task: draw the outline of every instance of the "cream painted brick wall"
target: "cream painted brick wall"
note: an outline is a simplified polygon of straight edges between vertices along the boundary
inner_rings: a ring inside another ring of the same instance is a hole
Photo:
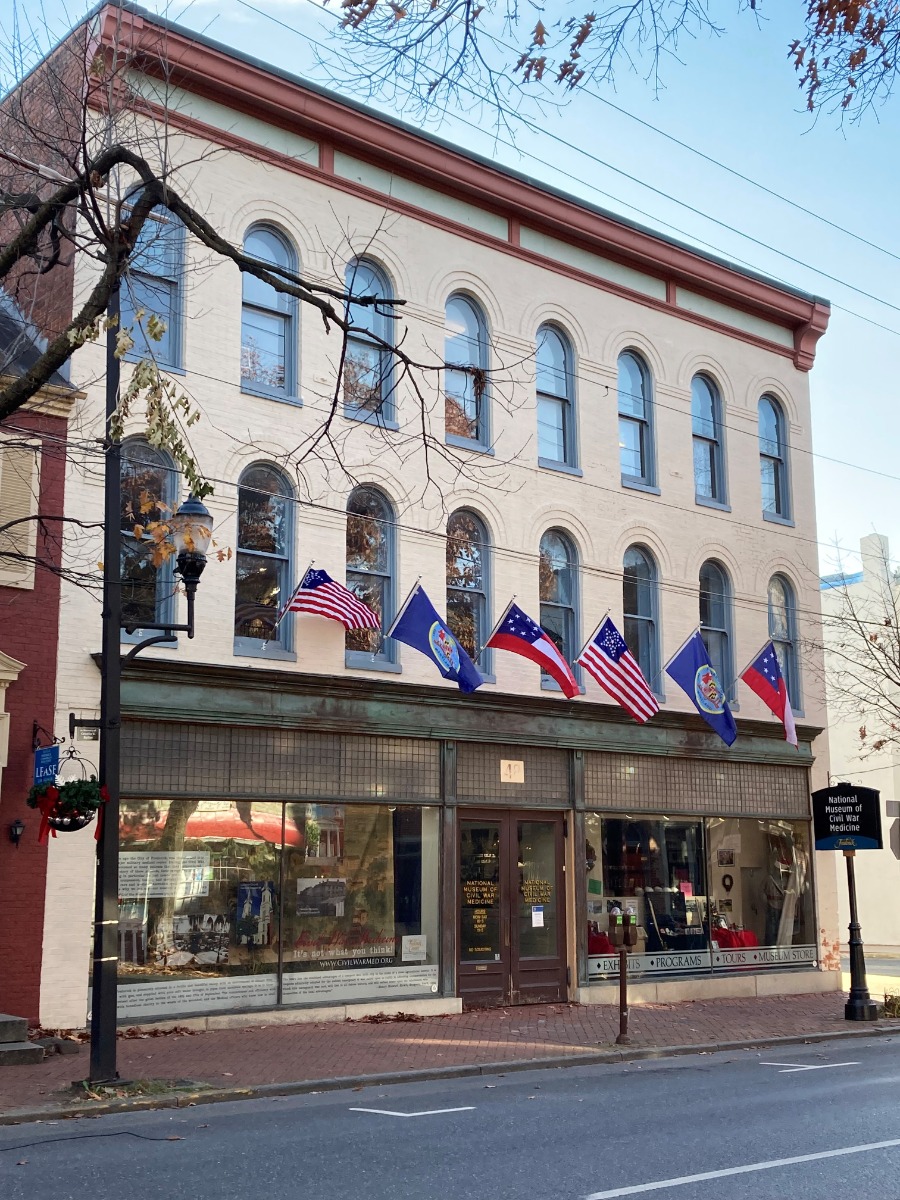
[[[460,454],[469,466],[462,478],[436,454],[429,463],[437,487],[425,488],[425,454],[416,441],[418,407],[408,387],[399,398],[401,433],[384,435],[338,416],[337,435],[349,475],[381,486],[398,508],[398,598],[404,596],[418,576],[440,610],[444,604],[444,531],[447,513],[464,504],[481,512],[492,534],[493,618],[514,592],[525,610],[538,617],[537,547],[542,532],[553,525],[570,532],[582,560],[581,635],[587,636],[609,607],[620,622],[622,552],[634,541],[646,542],[660,561],[663,662],[698,622],[697,578],[704,558],[719,557],[731,573],[735,595],[734,666],[741,670],[767,638],[766,583],[776,569],[788,575],[797,590],[801,640],[819,606],[808,378],[782,356],[619,297],[433,226],[244,156],[223,153],[203,158],[210,147],[186,137],[171,157],[194,164],[174,184],[183,187],[222,234],[238,243],[252,221],[272,220],[294,241],[305,272],[333,283],[353,251],[366,251],[386,265],[399,296],[408,297],[406,350],[432,363],[441,355],[444,301],[456,289],[471,291],[486,307],[498,375],[491,412],[496,456]],[[340,345],[313,311],[300,312],[301,407],[244,394],[239,389],[241,282],[236,268],[191,245],[185,299],[184,386],[204,414],[191,436],[203,472],[219,482],[209,503],[221,547],[235,547],[235,482],[246,465],[282,458],[314,429],[333,386]],[[571,336],[577,358],[577,426],[583,479],[537,468],[535,403],[530,363],[508,366],[528,354],[540,323],[555,319]],[[64,1024],[74,1018],[89,948],[89,920],[65,921],[65,937],[56,934],[60,917],[91,896],[92,858],[80,846],[61,871],[50,871],[44,987],[47,1024]],[[629,345],[645,353],[654,377],[659,498],[620,487],[615,384],[617,354]],[[315,502],[297,509],[294,548],[295,575],[311,560],[343,579],[345,504],[352,486],[343,471],[312,460],[300,466],[298,494]],[[58,728],[65,728],[69,710],[96,716],[100,677],[90,657],[101,645],[97,599],[71,588],[63,599],[58,686]],[[694,503],[690,410],[690,378],[700,368],[712,373],[723,391],[729,513],[703,508]],[[209,564],[197,597],[197,638],[147,654],[267,670],[269,663],[233,655],[232,632],[235,558]],[[782,399],[790,424],[793,529],[762,520],[756,430],[756,401],[764,390]],[[365,675],[344,668],[343,630],[329,622],[296,618],[297,671]],[[75,356],[74,377],[88,389],[75,420],[82,431],[101,429],[103,348],[89,344]],[[494,653],[497,691],[535,695],[541,692],[538,668],[510,654]],[[99,519],[103,505],[100,476],[73,468],[66,486],[70,513]],[[450,688],[422,656],[402,647],[402,681]],[[818,671],[802,670],[805,720],[825,725]],[[437,376],[424,378],[431,432],[443,441]],[[740,716],[773,720],[758,699],[740,685]],[[819,892],[826,924],[833,929],[833,885],[820,864]],[[67,549],[70,561],[98,561],[102,547],[83,538]],[[667,710],[692,711],[686,697],[668,683]],[[588,699],[610,704],[605,694],[588,679]],[[813,769],[816,787],[826,779],[826,754]],[[90,285],[83,264],[77,287]]]

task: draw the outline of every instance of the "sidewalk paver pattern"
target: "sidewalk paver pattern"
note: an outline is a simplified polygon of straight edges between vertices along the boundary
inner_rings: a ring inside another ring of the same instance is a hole
[[[189,1079],[219,1087],[267,1084],[547,1058],[591,1053],[613,1046],[618,1029],[618,1011],[615,1007],[555,1004],[491,1010],[411,1021],[392,1020],[271,1026],[118,1040],[119,1069],[122,1079]],[[842,992],[823,995],[778,997],[750,1000],[723,1000],[635,1006],[629,1015],[632,1044],[639,1047],[668,1047],[845,1031]],[[0,1072],[0,1110],[38,1107],[72,1097],[71,1081],[88,1070],[87,1046],[76,1056],[54,1056],[35,1066],[9,1067]]]

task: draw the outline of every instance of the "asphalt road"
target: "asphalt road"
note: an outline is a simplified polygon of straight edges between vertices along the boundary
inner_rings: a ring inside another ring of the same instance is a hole
[[[658,1200],[818,1200],[864,1195],[869,1200],[900,1200],[900,1035],[597,1067],[580,1067],[193,1107],[189,1109],[0,1128],[0,1196],[7,1200],[303,1200],[597,1200],[648,1195]]]

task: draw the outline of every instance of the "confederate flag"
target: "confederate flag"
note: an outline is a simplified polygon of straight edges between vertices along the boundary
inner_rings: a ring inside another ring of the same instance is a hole
[[[742,680],[759,696],[777,718],[784,724],[786,740],[796,748],[798,741],[790,699],[773,643],[769,640],[741,676]]]

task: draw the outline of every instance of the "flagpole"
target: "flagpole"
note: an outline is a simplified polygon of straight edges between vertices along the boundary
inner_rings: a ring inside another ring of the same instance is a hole
[[[273,631],[277,628],[280,622],[286,614],[292,602],[314,564],[315,560],[310,560],[309,565],[302,574],[297,586],[290,594],[288,599],[283,606],[273,626]]]
[[[502,624],[510,610],[516,599],[517,593],[513,595],[503,612],[480,648],[474,660],[477,663],[492,638]]]
[[[659,673],[660,677],[666,671],[668,667],[681,652],[696,634],[701,631],[702,627],[699,623],[684,640],[675,652],[668,659]]]
[[[415,592],[419,587],[422,576],[419,575],[392,622],[390,626],[385,632],[383,636],[386,637],[392,636],[392,632],[405,612]]]
[[[770,645],[774,646],[770,637],[757,654],[752,657],[743,670],[738,673],[737,679],[742,679],[744,674],[750,667],[764,652]]]
[[[611,610],[609,607],[603,617],[596,627],[593,632],[584,644],[574,660],[577,663],[588,647],[595,639],[600,629],[610,615]]]

